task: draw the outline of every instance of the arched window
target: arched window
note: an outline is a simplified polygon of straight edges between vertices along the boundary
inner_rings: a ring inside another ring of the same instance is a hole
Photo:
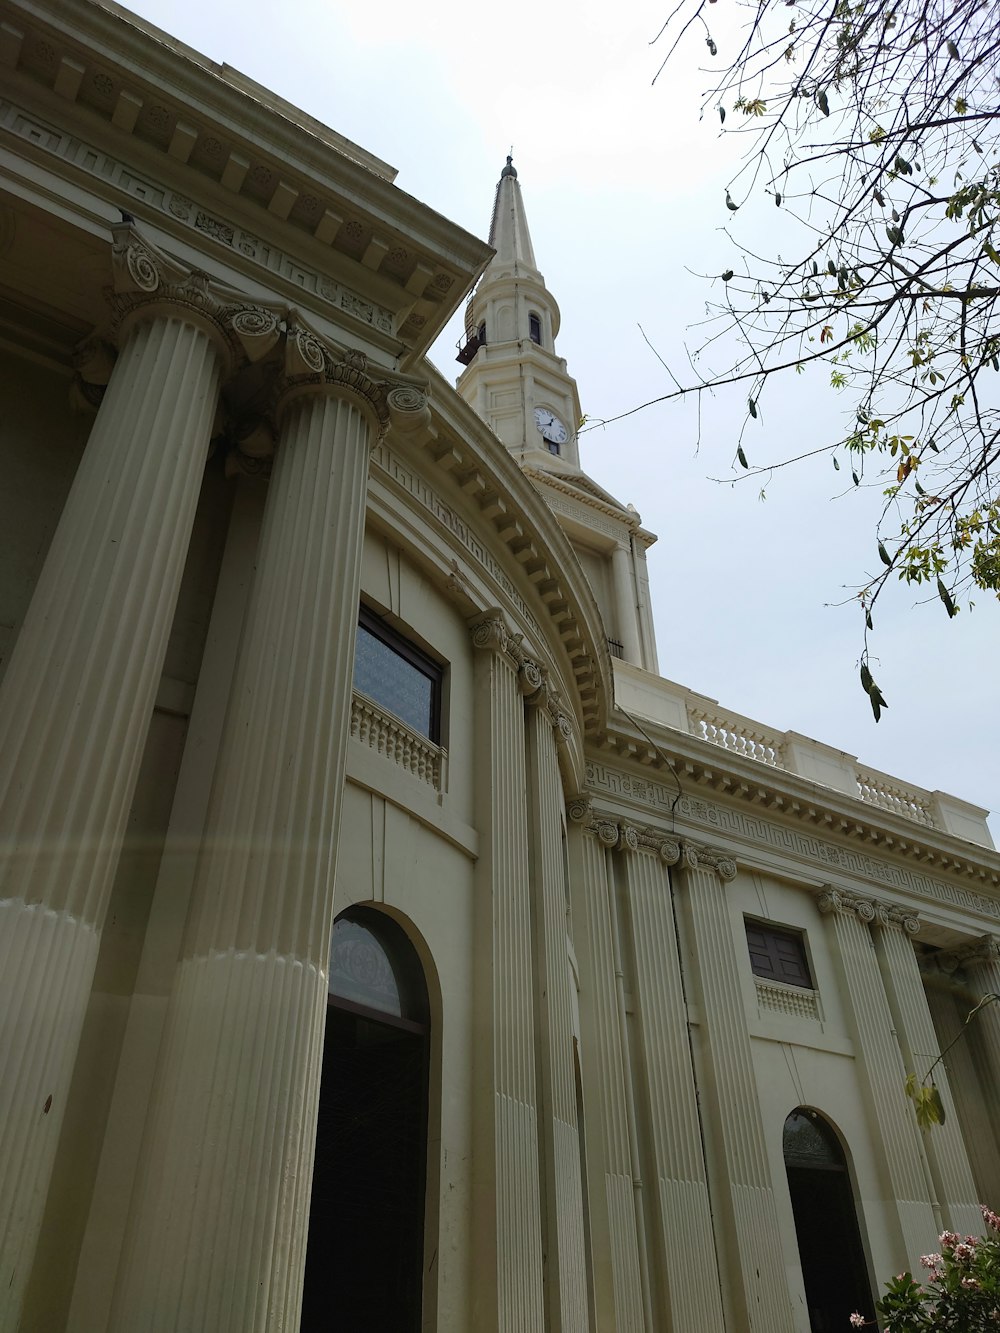
[[[786,1118],[783,1135],[783,1149],[811,1329],[812,1333],[842,1333],[849,1328],[849,1317],[855,1310],[874,1321],[871,1286],[862,1245],[850,1177],[843,1149],[831,1125],[815,1111],[799,1107]]]
[[[532,341],[537,344],[541,344],[542,338],[542,329],[540,316],[532,311],[529,315],[529,336]]]
[[[351,908],[336,919],[331,943],[328,1004],[315,1163],[313,1178],[301,1333],[318,1333],[331,1327],[385,1329],[416,1333],[421,1329],[427,1126],[428,1000],[423,968],[402,927],[384,913],[370,908]]]

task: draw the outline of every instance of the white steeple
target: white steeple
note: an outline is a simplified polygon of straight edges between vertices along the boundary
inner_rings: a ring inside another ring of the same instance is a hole
[[[536,264],[518,173],[509,155],[496,188],[489,240],[496,251],[467,304],[464,342],[457,358],[465,366],[457,382],[458,391],[495,432],[548,503],[577,551],[603,613],[613,654],[648,670],[656,670],[656,654],[648,596],[645,550],[656,538],[641,528],[639,515],[596,484],[580,467],[578,433],[582,420],[577,384],[554,348],[560,325],[559,308]]]

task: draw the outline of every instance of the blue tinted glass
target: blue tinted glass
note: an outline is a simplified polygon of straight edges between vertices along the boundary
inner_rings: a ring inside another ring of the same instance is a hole
[[[434,681],[360,624],[357,633],[354,673],[354,687],[403,721],[416,732],[431,738],[433,711]]]

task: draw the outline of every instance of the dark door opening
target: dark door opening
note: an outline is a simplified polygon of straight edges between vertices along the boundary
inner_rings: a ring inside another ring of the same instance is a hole
[[[418,1333],[421,1328],[425,1189],[428,1045],[426,1023],[383,1011],[384,995],[371,995],[380,1008],[331,994],[329,1001],[310,1216],[301,1333],[324,1333],[335,1326],[342,1333],[378,1330]],[[358,981],[385,980],[365,952],[385,942],[357,929],[361,912],[350,913],[348,937],[354,983],[338,987],[359,994]],[[411,990],[412,975],[395,993]],[[331,990],[337,982],[331,967]]]
[[[872,1296],[846,1160],[834,1131],[817,1113],[799,1109],[786,1118],[784,1133],[784,1154],[808,1309],[812,1333],[842,1333],[849,1328],[849,1316],[856,1311],[874,1322]]]

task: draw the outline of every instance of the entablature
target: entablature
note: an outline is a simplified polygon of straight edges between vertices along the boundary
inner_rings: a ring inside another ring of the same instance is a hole
[[[11,0],[1,7],[0,61],[7,97],[23,101],[30,125],[15,113],[4,127],[26,153],[60,159],[63,172],[82,174],[139,216],[156,213],[165,227],[193,231],[205,248],[222,247],[238,264],[262,267],[314,293],[360,321],[407,365],[424,354],[487,262],[490,248],[397,188],[386,165],[229,70],[197,56],[117,6],[82,3],[57,9]],[[120,161],[124,157],[153,180],[135,181]]]

